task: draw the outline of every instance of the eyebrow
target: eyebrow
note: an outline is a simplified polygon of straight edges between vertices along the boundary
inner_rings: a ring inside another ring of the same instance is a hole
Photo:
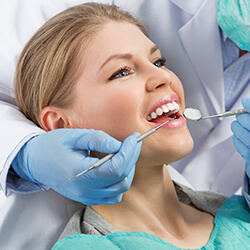
[[[125,54],[121,53],[123,54],[115,54],[108,57],[101,66],[99,70],[97,71],[99,71],[110,61],[114,59],[129,59],[133,58],[133,55],[129,53],[123,53]],[[155,51],[160,50],[158,46],[156,45],[154,45],[150,50],[150,54],[153,54]]]
[[[161,49],[156,45],[154,45],[150,50],[150,54],[152,54],[156,51]]]
[[[125,54],[116,54],[112,55],[105,60],[105,61],[101,66],[99,70],[99,71],[110,61],[114,59],[131,59],[133,57],[132,54],[128,53],[123,53]]]

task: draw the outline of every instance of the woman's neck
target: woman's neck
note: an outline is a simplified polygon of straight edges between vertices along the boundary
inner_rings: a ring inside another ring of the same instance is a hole
[[[150,233],[169,242],[176,246],[183,248],[198,248],[204,246],[209,240],[214,224],[214,217],[207,213],[198,210],[188,205],[179,202],[174,185],[169,175],[166,167],[156,167],[147,171],[136,168],[136,174],[131,188],[123,195],[123,199],[119,204],[111,205],[102,205],[91,207],[112,225],[121,231],[138,231]]]
[[[173,183],[168,173],[167,168],[158,166],[147,171],[138,169],[136,170],[136,174],[131,187],[126,193],[124,193],[122,201],[118,204],[112,205],[102,205],[91,207],[100,215],[120,231],[142,231],[154,234],[162,235],[168,233],[173,235],[182,234],[185,230],[185,217],[183,214],[183,208],[177,197]]]

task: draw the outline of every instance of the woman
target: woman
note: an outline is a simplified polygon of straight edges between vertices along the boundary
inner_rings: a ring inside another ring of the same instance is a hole
[[[246,203],[242,197],[236,196],[225,201],[225,197],[212,193],[194,192],[173,182],[163,164],[168,164],[183,158],[191,152],[194,144],[181,113],[185,110],[184,90],[177,76],[165,67],[159,48],[147,38],[143,24],[128,13],[120,11],[114,6],[89,3],[68,9],[50,20],[37,32],[24,49],[17,66],[16,81],[16,98],[20,109],[27,117],[47,131],[56,129],[79,128],[102,130],[118,140],[122,141],[136,131],[143,133],[174,116],[177,118],[170,122],[157,132],[143,141],[141,153],[136,165],[135,176],[131,187],[124,195],[120,204],[91,206],[79,211],[71,220],[63,235],[81,233],[101,236],[121,232],[119,236],[127,248],[131,247],[131,237],[135,237],[138,248],[143,247],[147,239],[153,248],[157,243],[166,248],[200,248],[220,245],[226,248],[232,245],[243,248],[250,244],[250,221]],[[96,248],[102,238],[94,236],[77,236],[78,238],[73,237],[74,243],[84,240],[82,247],[93,239],[92,246]],[[70,237],[58,242],[55,248],[74,246]],[[98,174],[98,168],[85,173],[91,178],[92,173]],[[113,170],[107,169],[107,181]],[[102,157],[93,151],[93,156]],[[78,173],[70,173],[72,177]],[[240,212],[235,214],[235,209]],[[230,230],[224,230],[229,226]]]

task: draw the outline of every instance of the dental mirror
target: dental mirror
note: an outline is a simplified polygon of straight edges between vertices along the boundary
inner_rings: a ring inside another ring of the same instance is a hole
[[[202,114],[201,113],[198,109],[192,108],[187,108],[185,109],[183,114],[186,119],[190,121],[198,121],[202,118]]]
[[[186,108],[183,114],[186,119],[190,121],[197,121],[207,119],[219,117],[223,117],[235,115],[246,113],[248,112],[244,109],[245,108],[236,110],[220,113],[215,115],[210,116],[202,117],[200,110],[193,108]]]

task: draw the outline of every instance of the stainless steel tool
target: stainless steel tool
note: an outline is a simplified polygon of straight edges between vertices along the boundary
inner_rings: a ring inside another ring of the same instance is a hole
[[[214,115],[203,117],[200,111],[200,110],[193,108],[186,108],[183,114],[186,119],[190,121],[197,121],[207,119],[219,117],[223,117],[235,115],[246,113],[248,112],[244,109],[244,108],[236,110],[225,112]]]

